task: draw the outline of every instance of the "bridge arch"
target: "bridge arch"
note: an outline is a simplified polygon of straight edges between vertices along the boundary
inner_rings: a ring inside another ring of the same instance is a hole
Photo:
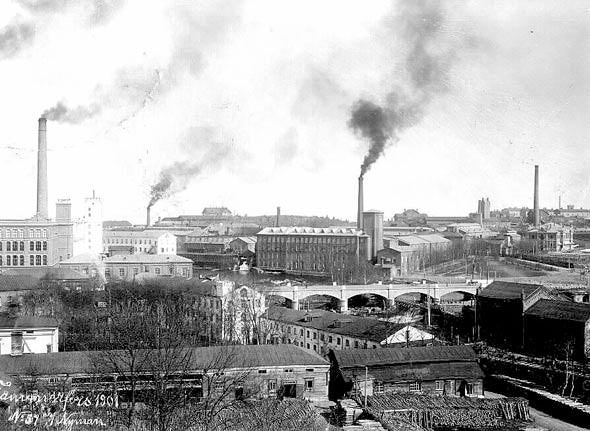
[[[391,305],[389,299],[386,295],[381,292],[380,293],[368,292],[358,292],[360,293],[355,293],[348,295],[346,299],[348,303],[348,307],[350,307],[351,303],[350,301],[354,298],[358,298],[364,296],[369,296],[377,298],[379,307],[384,309]]]

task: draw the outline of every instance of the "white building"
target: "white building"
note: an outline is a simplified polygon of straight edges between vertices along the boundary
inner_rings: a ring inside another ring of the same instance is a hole
[[[49,319],[27,316],[16,318],[0,318],[0,355],[8,354],[13,355],[49,353],[58,351],[58,344],[59,334],[57,322],[53,319]]]
[[[182,277],[187,279],[192,277],[192,260],[176,255],[130,254],[132,255],[118,255],[109,257],[103,260],[105,276],[106,281],[120,280],[135,281],[140,281],[147,278],[164,277]]]
[[[113,250],[127,247],[131,253],[160,254],[177,254],[177,236],[168,231],[159,230],[137,229],[116,229],[104,230],[103,235],[103,252],[108,253]]]
[[[83,206],[83,213],[74,222],[74,233],[73,254],[75,256],[87,253],[99,255],[103,250],[103,233],[102,200],[94,195],[93,191],[93,197],[85,198]]]

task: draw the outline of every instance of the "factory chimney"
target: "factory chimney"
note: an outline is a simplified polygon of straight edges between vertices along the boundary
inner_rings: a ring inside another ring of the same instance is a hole
[[[48,194],[47,171],[47,147],[46,134],[47,122],[46,118],[41,117],[38,121],[38,159],[37,182],[37,217],[39,218],[48,219]]]
[[[276,214],[275,227],[280,227],[280,218],[281,210],[280,206],[277,206],[276,210]]]
[[[146,227],[149,227],[151,223],[151,205],[148,205],[146,211],[147,215],[146,222]]]
[[[535,165],[534,188],[534,226],[537,227],[540,225],[539,198],[539,166]]]
[[[357,228],[360,230],[364,229],[363,228],[363,210],[364,212],[363,205],[364,198],[363,193],[363,177],[362,173],[359,177],[358,182],[358,203],[357,224]]]

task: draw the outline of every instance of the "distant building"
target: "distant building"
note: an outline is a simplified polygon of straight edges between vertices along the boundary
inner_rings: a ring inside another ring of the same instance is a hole
[[[452,241],[438,234],[414,234],[410,235],[388,236],[384,238],[385,247],[377,253],[377,263],[385,268],[390,268],[392,276],[406,276],[447,260],[451,257],[452,247]]]
[[[35,354],[57,352],[58,348],[59,331],[56,319],[41,318],[28,316],[23,317],[13,318],[0,317],[0,355],[8,355],[19,356],[25,354]]]
[[[98,254],[103,251],[103,231],[102,208],[102,200],[93,193],[94,196],[84,199],[83,213],[81,217],[75,220],[73,225],[74,231],[73,255],[77,255],[85,253]]]
[[[442,346],[412,347],[400,349],[381,349],[376,351],[356,350],[332,350],[329,355],[332,366],[330,376],[329,396],[331,400],[337,400],[349,396],[367,396],[386,393],[434,393],[442,395],[476,397],[483,395],[483,381],[484,375],[478,363],[478,357],[470,346]]]
[[[268,323],[269,341],[274,344],[294,344],[304,348],[325,355],[329,350],[351,349],[374,349],[384,347],[395,347],[430,345],[436,342],[433,335],[416,327],[403,323],[392,323],[376,319],[347,315],[321,310],[294,310],[282,307],[270,307],[267,313],[262,316],[262,320]]]
[[[264,344],[264,335],[261,330],[261,317],[267,311],[265,295],[257,291],[246,286],[237,286],[232,282],[221,282],[219,286],[217,293],[221,300],[222,328],[222,339],[230,343],[249,344]]]
[[[120,280],[126,280],[130,281],[156,277],[173,277],[192,278],[192,261],[183,257],[175,255],[162,255],[134,254],[132,255],[114,256],[104,259],[104,265],[105,277],[107,281]]]
[[[256,237],[238,237],[234,239],[229,243],[229,248],[234,251],[243,254],[248,252],[255,253],[256,249]]]
[[[574,231],[573,227],[563,226],[553,223],[546,223],[537,228],[533,227],[521,232],[522,239],[530,241],[534,252],[551,252],[570,251],[574,249],[574,244],[573,237]]]
[[[112,256],[120,253],[127,254],[130,252],[134,253],[157,254],[177,254],[177,237],[173,232],[157,229],[114,229],[110,230],[105,230],[103,234],[103,252]]]
[[[560,209],[559,214],[560,216],[568,218],[579,218],[590,219],[590,209],[582,209],[584,208],[575,209],[573,205],[567,205],[566,209]]]
[[[490,218],[490,213],[491,207],[489,198],[485,198],[484,200],[483,196],[478,202],[478,205],[477,214],[479,214],[483,220],[491,219]]]
[[[230,210],[225,207],[207,207],[202,210],[202,215],[208,217],[224,217],[231,216],[232,214]]]
[[[458,234],[460,234],[464,240],[480,239],[484,238],[488,238],[496,235],[497,233],[477,223],[452,223],[447,226],[447,232]]]
[[[345,271],[369,261],[370,237],[357,228],[321,228],[299,227],[270,227],[264,229],[257,234],[256,254],[257,266],[262,269],[274,271],[283,271],[289,273],[316,275],[328,275],[335,271]]]

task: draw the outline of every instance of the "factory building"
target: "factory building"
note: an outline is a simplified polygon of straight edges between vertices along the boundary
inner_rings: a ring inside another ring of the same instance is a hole
[[[103,250],[102,201],[93,191],[92,197],[85,198],[83,209],[84,213],[79,218],[75,220],[73,225],[74,233],[73,253],[75,256],[87,253],[99,255]]]
[[[38,125],[38,159],[37,182],[37,210],[36,215],[28,219],[0,219],[0,272],[10,269],[12,273],[16,271],[26,273],[32,268],[53,266],[64,259],[70,258],[73,253],[73,225],[71,215],[71,204],[69,200],[59,200],[56,204],[56,219],[50,219],[48,212],[47,148],[47,122],[45,118],[40,118]]]
[[[129,228],[103,230],[103,252],[113,256],[119,254],[134,254],[138,253],[151,254],[177,254],[177,238],[175,234],[171,232],[163,230],[139,229]]]
[[[347,268],[367,262],[370,258],[370,237],[359,229],[351,228],[272,227],[268,227],[258,233],[256,246],[257,266],[261,269],[291,273],[313,275],[328,275],[341,268]]]

